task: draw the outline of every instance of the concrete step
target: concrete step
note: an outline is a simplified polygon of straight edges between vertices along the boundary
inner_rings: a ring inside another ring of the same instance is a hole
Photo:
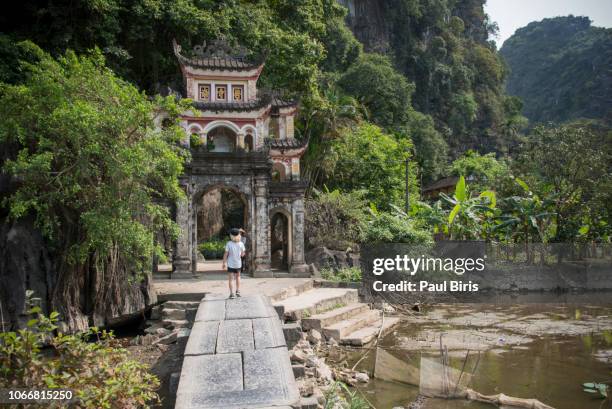
[[[313,280],[309,280],[294,286],[287,287],[283,289],[279,292],[269,297],[271,302],[274,303],[284,300],[288,298],[296,296],[313,289]]]
[[[380,330],[382,320],[380,319],[371,324],[347,335],[340,339],[340,343],[345,345],[362,346],[367,344],[372,341],[377,337]],[[388,333],[399,323],[400,319],[396,317],[384,317],[384,322],[381,337]]]
[[[333,338],[337,341],[340,340],[350,334],[355,332],[360,329],[368,326],[380,320],[381,314],[379,310],[369,310],[353,318],[338,322],[328,327],[324,327],[322,331],[327,340]]]
[[[199,307],[200,303],[199,301],[168,301],[163,304],[163,308],[174,309],[186,310],[189,309],[196,309]]]
[[[296,296],[274,303],[275,308],[280,309],[285,319],[295,321],[312,316],[312,315],[358,302],[358,291],[354,289],[330,288],[319,288],[310,290]]]
[[[369,310],[369,306],[366,304],[360,303],[356,303],[322,313],[314,315],[308,318],[302,318],[302,329],[306,331],[313,329],[320,331],[324,328],[359,315]]]

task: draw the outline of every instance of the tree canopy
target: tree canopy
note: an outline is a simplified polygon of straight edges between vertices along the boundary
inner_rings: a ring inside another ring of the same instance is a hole
[[[612,82],[609,71],[612,64],[612,29],[592,26],[589,18],[571,16],[548,18],[538,22],[533,22],[520,29],[504,43],[500,51],[510,69],[507,84],[508,93],[518,96],[524,101],[524,113],[533,123],[544,123],[549,121],[562,122],[583,118],[610,120],[612,113],[612,102],[609,97],[612,92]]]
[[[177,142],[184,133],[174,122],[180,109],[172,98],[150,100],[133,86],[118,78],[104,63],[104,59],[98,50],[81,57],[70,51],[56,60],[30,43],[21,44],[37,56],[39,62],[23,65],[26,79],[21,85],[2,85],[0,89],[0,142],[7,149],[3,170],[14,179],[15,190],[2,201],[15,219],[33,213],[38,225],[49,239],[60,258],[58,283],[53,302],[72,328],[83,328],[83,315],[92,311],[103,317],[107,308],[117,308],[109,303],[126,280],[148,270],[154,253],[162,256],[162,250],[154,243],[154,232],[164,228],[171,234],[176,231],[167,207],[162,205],[165,199],[177,200],[181,195],[177,178],[182,172],[183,157]],[[96,283],[93,299],[79,297],[85,290],[84,283],[92,280]],[[155,118],[166,117],[163,127],[156,127]]]

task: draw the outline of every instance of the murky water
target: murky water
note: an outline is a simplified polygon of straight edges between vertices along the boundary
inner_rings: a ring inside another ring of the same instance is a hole
[[[424,318],[409,318],[379,342],[379,346],[394,356],[418,369],[421,356],[439,356],[439,339],[442,334],[444,344],[448,347],[451,366],[461,370],[468,348],[471,352],[465,366],[468,373],[475,369],[469,387],[483,394],[503,393],[514,397],[535,398],[558,409],[598,409],[603,401],[582,391],[581,384],[587,381],[612,381],[612,307],[577,305],[515,305],[511,306],[461,305],[448,306],[429,311]],[[418,386],[373,379],[360,391],[378,409],[389,409],[395,406],[406,406],[415,399],[419,392]],[[483,403],[453,400],[428,399],[423,409],[464,408],[477,409],[494,407]],[[359,365],[358,369],[374,373],[376,351],[372,351]],[[354,350],[345,355],[350,366],[363,355],[364,350]]]

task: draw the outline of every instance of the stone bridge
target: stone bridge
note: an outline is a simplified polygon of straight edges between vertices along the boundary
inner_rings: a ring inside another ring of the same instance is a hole
[[[266,296],[260,295],[231,299],[218,295],[208,294],[202,301],[198,309],[193,327],[187,345],[177,393],[176,409],[233,408],[288,408],[298,403],[300,397],[293,373],[279,317],[277,313]]]

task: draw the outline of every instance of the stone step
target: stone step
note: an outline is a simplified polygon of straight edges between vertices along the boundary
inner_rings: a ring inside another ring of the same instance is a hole
[[[163,308],[162,311],[162,319],[167,320],[165,319],[176,320],[182,320],[186,319],[186,310],[184,309],[167,308]]]
[[[381,314],[379,310],[370,310],[350,319],[338,322],[322,329],[323,334],[328,340],[332,338],[338,341],[350,334],[355,332],[360,329],[368,326],[380,320]]]
[[[153,280],[167,280],[171,279],[172,272],[170,271],[157,271],[159,272],[154,272],[152,275]]]
[[[178,329],[179,328],[190,328],[192,324],[187,320],[162,320],[162,323],[163,327],[168,328]]]
[[[178,309],[183,310],[192,309],[196,309],[199,307],[200,303],[199,301],[168,301],[163,304],[164,309]]]
[[[355,289],[329,288],[319,288],[310,290],[296,296],[274,303],[275,308],[277,307],[283,311],[283,315],[285,319],[295,321],[312,316],[312,315],[358,302],[358,291]]]
[[[345,345],[362,346],[372,341],[377,337],[380,330],[382,320],[380,319],[375,322],[354,332],[351,333],[340,339],[340,343]],[[383,336],[391,331],[400,321],[400,319],[396,317],[385,317],[381,336]]]
[[[279,292],[268,297],[273,304],[274,303],[287,299],[287,298],[296,296],[313,289],[313,285],[314,283],[312,279],[294,286],[290,286],[283,289]]]
[[[320,331],[324,328],[345,320],[352,318],[369,310],[369,306],[367,304],[359,303],[351,304],[346,306],[322,313],[314,315],[308,318],[302,318],[302,330],[307,331],[313,329]]]

